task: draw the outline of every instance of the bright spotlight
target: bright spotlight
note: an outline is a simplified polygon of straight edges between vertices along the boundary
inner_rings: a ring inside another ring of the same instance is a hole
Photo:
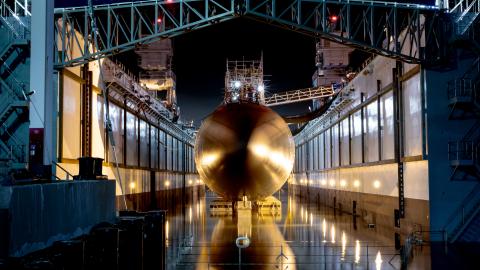
[[[240,88],[241,86],[241,82],[239,81],[235,81],[234,84],[235,89],[236,88]]]
[[[259,85],[257,89],[258,89],[259,92],[263,92],[265,89],[264,85]]]

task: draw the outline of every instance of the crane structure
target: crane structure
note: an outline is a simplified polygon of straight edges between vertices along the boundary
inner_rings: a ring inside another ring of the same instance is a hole
[[[213,24],[243,16],[267,23],[285,27],[291,30],[326,39],[353,47],[394,58],[410,63],[427,63],[440,60],[446,57],[445,45],[452,32],[456,31],[460,34],[466,34],[465,20],[458,20],[468,13],[478,14],[478,3],[461,9],[462,5],[457,4],[449,10],[433,6],[374,1],[292,0],[288,1],[264,0],[149,0],[143,1],[94,6],[94,19],[98,28],[99,49],[95,50],[92,41],[93,34],[87,7],[55,8],[55,44],[58,54],[55,60],[55,67],[80,65],[91,60],[131,49],[137,45],[151,42],[163,38],[168,38]],[[72,54],[74,46],[81,51],[80,55]],[[461,4],[465,0],[456,0]]]

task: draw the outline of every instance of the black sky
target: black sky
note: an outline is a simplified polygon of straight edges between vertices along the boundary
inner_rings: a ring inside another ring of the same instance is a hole
[[[315,69],[314,62],[315,51],[313,38],[246,19],[234,19],[234,20],[226,22],[174,38],[174,62],[177,79],[177,93],[184,119],[193,119],[198,120],[206,116],[221,102],[224,85],[224,77],[227,58],[231,60],[242,59],[259,59],[262,51],[264,59],[264,71],[267,76],[267,90],[272,92],[307,87],[311,87],[311,77]],[[307,106],[298,106],[278,108],[281,113],[292,113],[301,110],[305,111]]]

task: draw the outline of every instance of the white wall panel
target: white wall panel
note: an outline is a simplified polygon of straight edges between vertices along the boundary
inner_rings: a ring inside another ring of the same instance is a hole
[[[349,118],[348,117],[341,121],[340,126],[341,130],[340,131],[341,140],[340,145],[341,159],[341,165],[349,165],[349,124],[348,120]]]
[[[405,123],[404,127],[404,155],[408,156],[422,155],[422,138],[421,115],[422,111],[421,106],[420,79],[420,74],[417,74],[404,83],[403,84],[404,124]]]
[[[173,154],[172,156],[173,148],[172,150],[173,146],[172,138],[170,135],[166,134],[166,143],[167,141],[166,148],[166,169],[168,170],[172,170],[173,164],[172,166],[173,158],[172,160]]]
[[[394,158],[394,132],[393,109],[393,92],[391,91],[382,96],[380,100],[381,103],[380,108],[381,112],[382,142],[382,159],[385,160]]]
[[[127,165],[134,166],[138,166],[138,131],[137,133],[138,125],[138,118],[136,117],[132,114],[128,112],[127,111],[126,126],[126,133],[127,137],[126,141],[127,147]]]
[[[117,106],[112,103],[109,103],[109,115],[112,126],[112,132],[114,140],[116,151],[117,160],[119,164],[123,164],[124,156],[123,158],[124,148],[124,110]],[[109,146],[108,162],[115,162],[113,148]]]
[[[392,70],[395,66],[395,61],[386,57],[380,56],[373,61],[374,69],[373,67],[374,72],[374,76],[375,80],[380,80],[380,87],[382,88],[386,86],[391,83],[392,83]],[[377,91],[377,86],[375,85],[373,89],[375,94]]]
[[[308,161],[308,170],[313,170],[314,158],[313,144],[313,140],[309,140],[307,144],[308,144],[308,153],[307,157]]]
[[[173,142],[172,149],[172,168],[174,171],[178,170],[178,158],[179,154],[178,141],[176,138],[172,138],[172,144]]]
[[[151,126],[150,132],[151,144],[150,148],[151,160],[151,167],[155,169],[159,168],[158,167],[158,155],[159,147],[158,134],[158,130],[155,126]]]
[[[150,147],[149,142],[149,133],[148,126],[146,122],[140,119],[139,120],[139,126],[140,132],[139,136],[140,142],[140,166],[143,167],[148,167],[149,165],[149,155],[150,155],[149,151]]]
[[[364,167],[348,168],[337,169],[320,172],[314,177],[318,178],[318,186],[323,188],[367,193],[390,196],[398,196],[397,179],[397,164],[386,164],[384,165],[368,166]],[[303,180],[307,178],[305,174],[295,174],[296,184],[304,185],[308,184]],[[412,168],[412,173],[419,173],[418,168],[415,172]]]
[[[331,168],[331,157],[332,153],[331,134],[331,129],[327,129],[329,130],[326,130],[324,134],[325,134],[325,168]]]
[[[92,156],[101,158],[105,159],[105,152],[106,146],[104,122],[104,107],[103,98],[99,96],[95,93],[93,93],[92,98]]]
[[[183,145],[180,140],[179,142],[178,140],[178,152],[177,150],[178,156],[178,169],[180,172],[183,168],[184,152]]]
[[[166,141],[166,134],[163,130],[159,130],[159,148],[160,154],[159,152],[160,158],[159,162],[160,164],[160,169],[166,169],[167,154]]]
[[[365,142],[365,162],[371,162],[378,161],[379,157],[378,156],[378,144],[379,146],[378,137],[378,125],[377,102],[375,101],[366,106],[364,120]]]
[[[73,80],[65,76],[64,78],[63,95],[63,113],[62,118],[63,124],[62,137],[62,157],[64,158],[77,159],[81,154],[81,105],[80,84]]]
[[[340,166],[340,157],[339,155],[340,151],[339,146],[339,125],[337,124],[331,128],[332,132],[332,167],[336,167]]]
[[[361,124],[362,126],[361,119],[361,111],[356,111],[352,116],[351,127],[352,145],[351,149],[352,153],[351,152],[352,160],[352,164],[358,164],[362,162],[362,141]]]
[[[404,181],[405,189],[404,191],[405,197],[424,200],[429,200],[428,179],[428,161],[417,161],[415,162],[406,162],[404,168]]]

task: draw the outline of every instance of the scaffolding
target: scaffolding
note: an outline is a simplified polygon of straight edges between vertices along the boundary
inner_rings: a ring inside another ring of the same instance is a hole
[[[225,80],[225,86],[224,103],[252,102],[264,104],[265,99],[265,95],[264,91],[265,89],[263,77],[263,57],[259,60],[255,60],[227,61]]]

